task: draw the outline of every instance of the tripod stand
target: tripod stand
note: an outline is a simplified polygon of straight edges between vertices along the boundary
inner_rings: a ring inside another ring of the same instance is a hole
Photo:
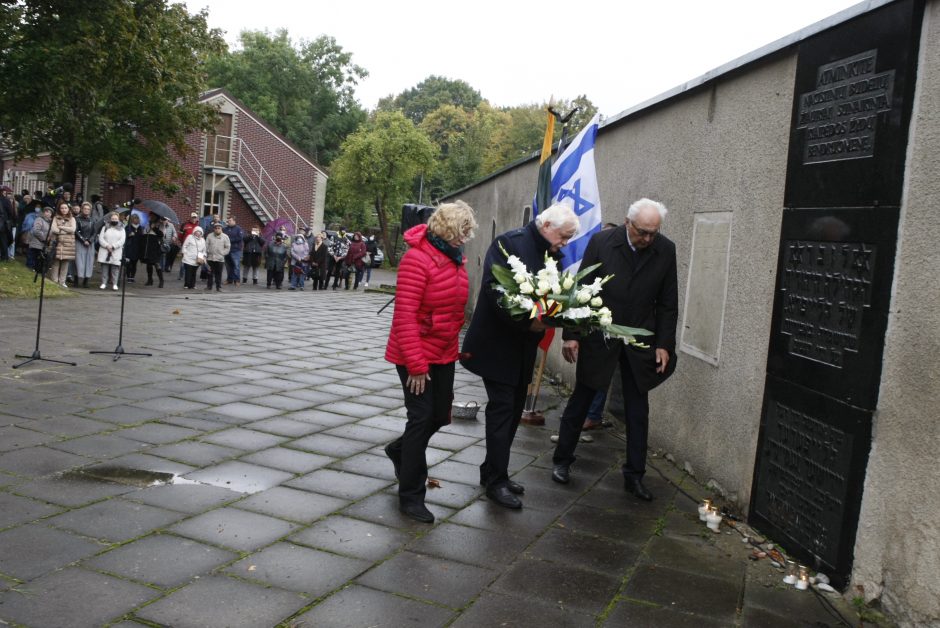
[[[151,357],[152,353],[136,352],[129,352],[125,351],[122,344],[123,332],[123,325],[125,304],[126,288],[126,275],[124,265],[127,259],[122,257],[120,269],[120,274],[122,287],[121,294],[121,303],[119,325],[119,335],[117,347],[112,351],[90,351],[89,354],[113,354],[113,361],[117,361],[122,355],[141,356]]]
[[[42,271],[37,273],[41,276],[39,302],[36,333],[35,347],[32,354],[28,356],[18,354],[14,357],[21,358],[28,358],[22,362],[14,365],[11,367],[16,369],[32,362],[37,361],[44,361],[75,366],[77,363],[61,360],[43,358],[39,349],[42,313],[44,298],[44,289],[46,278],[46,271],[47,269],[45,247],[40,258]],[[43,220],[40,216],[39,220]],[[46,239],[48,240],[48,234]]]

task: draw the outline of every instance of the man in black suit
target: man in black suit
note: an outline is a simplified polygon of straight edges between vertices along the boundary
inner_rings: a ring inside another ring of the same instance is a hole
[[[530,272],[535,273],[544,268],[546,252],[555,259],[561,259],[560,249],[578,233],[579,219],[568,206],[554,205],[538,215],[535,220],[524,227],[499,235],[489,247],[483,268],[482,285],[462,349],[462,365],[468,370],[482,377],[487,392],[488,402],[485,410],[487,455],[480,467],[480,483],[486,487],[486,496],[506,508],[521,508],[523,502],[516,496],[524,493],[524,488],[508,478],[510,450],[523,410],[528,385],[531,380],[538,345],[546,328],[539,320],[514,321],[506,310],[497,305],[500,295],[492,271],[493,264],[508,266],[506,257],[500,249],[500,245],[511,255],[518,256]]]
[[[601,294],[605,305],[612,310],[614,324],[645,328],[654,332],[653,336],[637,338],[650,346],[646,350],[628,345],[617,339],[605,339],[600,331],[584,336],[565,330],[562,356],[569,362],[577,362],[576,385],[562,416],[558,443],[554,452],[552,478],[559,483],[568,483],[585,414],[597,390],[606,390],[618,363],[621,371],[627,435],[626,461],[622,468],[625,489],[646,502],[653,498],[642,482],[646,461],[649,415],[648,391],[660,384],[675,370],[675,344],[678,313],[676,249],[674,243],[660,233],[661,223],[667,212],[663,204],[644,198],[630,206],[624,226],[595,233],[587,247],[581,264],[586,267],[600,262],[600,267],[582,281],[589,283],[597,276],[615,275],[605,285]]]

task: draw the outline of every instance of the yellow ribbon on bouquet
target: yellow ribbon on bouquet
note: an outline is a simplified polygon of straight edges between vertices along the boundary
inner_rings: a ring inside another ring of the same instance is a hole
[[[563,305],[561,303],[551,299],[547,299],[543,297],[537,300],[534,304],[530,313],[530,319],[540,319],[546,316],[551,317],[555,315],[563,309]]]

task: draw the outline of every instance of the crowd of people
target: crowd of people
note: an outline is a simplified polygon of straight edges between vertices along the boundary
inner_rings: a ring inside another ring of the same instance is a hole
[[[146,286],[153,286],[155,273],[158,288],[164,288],[166,276],[178,261],[178,278],[186,289],[196,289],[197,278],[206,282],[206,290],[222,291],[222,286],[258,285],[261,278],[268,289],[304,290],[308,286],[313,290],[339,289],[358,290],[361,284],[368,288],[374,259],[378,250],[374,237],[366,238],[359,232],[347,233],[344,227],[335,233],[306,231],[290,235],[285,224],[266,239],[256,225],[247,232],[231,216],[223,222],[218,214],[201,217],[194,211],[188,221],[177,226],[172,220],[132,206],[109,212],[96,195],[89,201],[74,201],[67,187],[33,195],[26,190],[16,196],[8,186],[0,187],[0,260],[11,259],[20,248],[28,267],[47,274],[48,278],[63,287],[89,288],[97,265],[101,289],[118,289],[122,266],[127,283],[136,283],[139,264],[147,268]]]

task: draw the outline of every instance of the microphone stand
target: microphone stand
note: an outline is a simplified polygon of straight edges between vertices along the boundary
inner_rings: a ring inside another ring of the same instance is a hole
[[[42,269],[40,281],[40,290],[35,345],[33,353],[30,356],[17,354],[14,357],[27,359],[20,363],[12,365],[12,369],[16,369],[35,361],[45,361],[73,366],[78,365],[74,362],[44,358],[42,357],[39,347],[40,339],[41,321],[44,298],[44,287],[46,280],[46,273],[48,270],[48,265],[46,257],[46,249],[52,230],[52,222],[50,222],[48,232],[44,242],[41,257],[42,265]],[[42,215],[38,219],[43,220]]]
[[[136,352],[129,352],[125,351],[122,345],[126,289],[126,275],[124,265],[127,260],[122,253],[122,258],[120,268],[120,273],[122,286],[121,297],[121,303],[119,325],[119,335],[117,347],[112,351],[90,351],[89,354],[113,354],[113,361],[117,361],[123,355],[152,357],[152,353]]]

